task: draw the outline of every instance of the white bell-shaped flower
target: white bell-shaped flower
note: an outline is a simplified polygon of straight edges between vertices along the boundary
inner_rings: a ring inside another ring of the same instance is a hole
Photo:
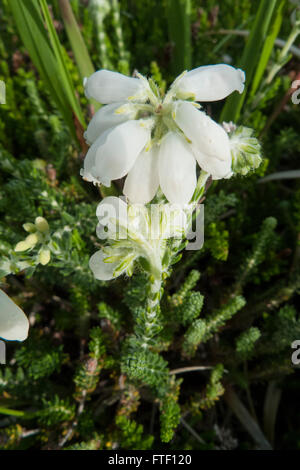
[[[28,335],[29,323],[27,318],[23,311],[7,296],[7,294],[0,289],[0,338],[10,341],[24,341]]]
[[[123,192],[131,202],[144,204],[150,202],[157,192],[159,186],[158,165],[158,146],[154,145],[151,149],[142,151],[135,162],[132,168],[128,174],[125,182]]]
[[[179,204],[156,204],[149,206],[142,204],[128,204],[120,198],[112,196],[103,199],[97,208],[97,215],[99,222],[97,229],[97,235],[102,240],[106,238],[106,242],[102,249],[95,253],[90,259],[89,265],[96,279],[105,281],[116,278],[122,274],[132,275],[135,262],[139,260],[145,265],[146,260],[146,270],[154,276],[161,276],[162,262],[161,258],[166,245],[165,240],[174,237],[181,239],[187,229],[188,217],[193,209],[193,205],[183,206]]]
[[[90,148],[85,158],[83,171],[81,169],[81,174],[86,180],[110,186],[111,181],[124,177],[130,170],[133,166],[139,154],[150,140],[151,134],[151,120],[130,120],[119,125],[109,131],[105,131],[93,144]]]
[[[161,142],[159,154],[159,175],[160,187],[170,203],[188,204],[193,194],[197,184],[196,171],[196,161],[190,145],[186,142],[184,138],[173,132],[168,132]]]
[[[214,179],[229,178],[232,174],[232,151],[227,131],[199,109],[198,101],[216,101],[224,98],[236,90],[241,94],[244,89],[245,75],[243,71],[225,64],[220,64],[200,67],[180,75],[173,83],[165,96],[161,96],[159,88],[137,72],[137,78],[131,78],[115,72],[100,70],[87,79],[85,85],[87,95],[107,105],[95,114],[84,136],[92,144],[86,156],[81,174],[88,181],[109,186],[113,180],[127,176],[123,190],[130,203],[146,204],[152,200],[160,186],[169,202],[184,204],[190,202],[196,183],[195,165],[197,161],[202,169]]]
[[[180,128],[191,142],[198,162],[202,169],[203,169],[213,176],[219,177],[224,171],[224,166],[221,162],[218,168],[218,161],[225,162],[225,168],[231,165],[231,158],[229,138],[225,130],[202,111],[197,110],[192,103],[180,101],[175,104],[173,116],[175,121]]]
[[[107,256],[101,249],[91,256],[89,262],[89,266],[92,271],[95,278],[99,280],[105,281],[110,280],[114,278],[114,272],[120,263],[116,262],[104,262]]]
[[[125,103],[119,102],[107,105],[106,105],[97,111],[91,120],[84,135],[87,142],[90,145],[95,142],[98,137],[106,131],[130,119],[134,119],[136,115],[136,111],[133,105],[129,103],[125,106],[121,106]],[[122,113],[117,111],[122,109]]]
[[[93,182],[95,184],[99,184],[104,181],[105,177],[103,175],[102,180],[98,178],[95,165],[97,152],[99,148],[104,144],[106,140],[108,135],[113,129],[108,129],[101,134],[91,146],[88,151],[85,157],[83,167],[80,171],[80,175],[82,176],[85,181]],[[110,180],[106,178],[106,185],[109,186]]]
[[[106,104],[124,101],[129,99],[134,100],[147,100],[147,91],[144,82],[138,78],[128,77],[122,74],[103,69],[94,73],[89,77],[84,80],[85,93],[88,99],[92,98],[101,103]]]
[[[174,90],[178,98],[183,98],[192,97],[195,101],[206,102],[222,100],[236,90],[240,93],[244,91],[245,74],[241,69],[237,69],[229,65],[223,64],[216,64],[218,65],[201,66],[186,73],[174,83]]]

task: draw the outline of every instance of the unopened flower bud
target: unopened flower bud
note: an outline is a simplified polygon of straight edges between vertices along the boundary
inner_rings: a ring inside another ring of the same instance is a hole
[[[36,226],[32,223],[24,223],[23,226],[24,230],[30,233],[34,233],[36,230]]]
[[[261,152],[261,147],[259,142],[253,135],[253,130],[249,128],[241,126],[237,127],[235,126],[231,126],[231,123],[223,123],[223,126],[229,134],[231,155],[232,159],[232,169],[234,173],[245,175],[250,171],[258,168],[262,161]]]
[[[29,247],[27,243],[25,242],[27,241],[20,241],[20,243],[19,241],[15,247],[15,252],[20,252],[25,251],[30,248]]]
[[[33,247],[38,243],[39,239],[39,237],[37,233],[33,233],[26,237],[25,242],[27,244],[28,248],[32,248]]]
[[[41,217],[37,217],[35,220],[35,225],[38,230],[43,233],[47,233],[49,231],[49,227],[48,223],[45,218]]]
[[[43,265],[45,265],[49,263],[51,256],[50,250],[47,248],[42,248],[39,253],[38,256],[38,262]]]

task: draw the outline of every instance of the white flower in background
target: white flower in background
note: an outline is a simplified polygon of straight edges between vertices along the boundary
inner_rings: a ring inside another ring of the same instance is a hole
[[[142,258],[148,264],[150,272],[155,276],[160,276],[163,269],[161,260],[166,248],[166,241],[170,238],[181,238],[187,229],[188,215],[193,211],[193,206],[188,206],[183,209],[182,205],[173,205],[169,204],[153,205],[148,208],[141,204],[129,205],[119,198],[111,196],[103,199],[97,208],[97,216],[99,220],[96,232],[98,237],[102,240],[107,240],[107,244],[90,258],[89,265],[96,279],[106,281],[117,277],[123,273],[131,275],[133,271],[134,263],[137,259]]]
[[[27,338],[28,334],[29,324],[28,320],[23,311],[9,298],[5,292],[0,289],[0,338],[10,341],[23,341]]]
[[[204,66],[182,74],[174,81],[165,97],[161,97],[158,89],[154,83],[137,73],[137,78],[127,77],[119,73],[102,70],[95,73],[85,81],[85,90],[88,97],[93,98],[105,105],[93,117],[85,134],[88,143],[92,144],[85,158],[84,167],[81,171],[83,178],[96,184],[110,185],[112,180],[127,176],[124,187],[124,193],[132,203],[144,204],[150,202],[160,186],[169,202],[185,204],[189,202],[196,187],[196,163],[214,179],[227,178],[232,175],[230,142],[226,131],[202,111],[197,101],[214,101],[223,99],[234,91],[243,92],[245,77],[244,71],[225,64],[210,66]]]

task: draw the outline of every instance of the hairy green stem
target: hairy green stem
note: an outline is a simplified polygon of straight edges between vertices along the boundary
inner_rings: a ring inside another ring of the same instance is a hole
[[[111,4],[107,1],[102,2],[98,0],[90,0],[89,6],[90,4],[91,15],[95,23],[96,32],[99,52],[101,61],[101,67],[105,69],[105,68],[109,69],[111,66],[108,56],[108,51],[106,43],[106,35],[104,25],[104,21],[111,9]]]
[[[154,250],[153,253],[153,273],[149,278],[148,294],[146,303],[145,322],[143,334],[141,338],[142,347],[146,349],[151,343],[152,338],[161,330],[160,320],[160,301],[163,294],[163,278],[169,271],[169,266],[163,268],[160,260],[155,259],[155,253],[157,254],[159,250]],[[190,204],[196,205],[203,193],[205,189],[205,185],[209,176],[207,172],[201,171],[198,179],[197,186]],[[182,238],[173,240],[172,251],[173,255],[176,256],[183,242]],[[187,234],[192,224],[192,214],[188,214]],[[160,257],[164,256],[160,253]]]
[[[160,315],[160,300],[163,294],[162,279],[155,278],[152,276],[150,276],[149,281],[149,287],[146,305],[144,332],[141,340],[143,348],[148,348],[150,342],[153,337],[157,334],[160,329],[159,317]]]

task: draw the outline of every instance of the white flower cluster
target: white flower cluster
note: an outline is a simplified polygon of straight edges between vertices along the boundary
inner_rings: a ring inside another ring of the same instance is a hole
[[[132,274],[136,260],[156,279],[161,279],[168,270],[172,249],[167,240],[171,238],[184,238],[187,234],[192,212],[209,176],[213,179],[229,178],[235,173],[245,174],[260,164],[260,147],[251,130],[228,123],[218,124],[202,111],[198,102],[217,101],[225,98],[234,91],[243,92],[245,76],[243,71],[224,64],[213,66],[204,66],[182,74],[174,81],[167,93],[163,97],[154,82],[137,73],[134,78],[106,70],[100,70],[85,80],[85,91],[88,98],[92,98],[104,105],[93,117],[85,133],[85,137],[90,147],[85,159],[81,174],[85,180],[110,186],[111,181],[126,177],[123,190],[129,204],[116,197],[107,197],[98,205],[97,212],[99,223],[97,229],[98,238],[105,241],[105,246],[91,257],[89,266],[98,280],[110,280],[123,273]],[[162,192],[170,204],[163,204],[156,215],[151,211],[155,204],[145,205]],[[198,162],[201,172],[197,183],[196,168]]]
[[[123,273],[132,274],[135,260],[139,259],[143,263],[147,263],[148,270],[155,277],[160,277],[164,269],[162,259],[166,249],[166,241],[170,238],[182,238],[188,228],[188,218],[194,209],[193,205],[187,206],[168,204],[146,206],[141,204],[128,204],[120,198],[111,196],[103,199],[98,206],[96,212],[99,222],[97,228],[97,235],[100,239],[109,242],[91,257],[89,265],[96,279],[106,281],[117,277]]]
[[[85,80],[85,91],[88,98],[92,98],[105,105],[93,117],[84,136],[91,146],[85,158],[84,167],[81,171],[83,178],[96,184],[110,185],[112,180],[120,179],[127,175],[123,191],[131,203],[149,203],[160,188],[170,203],[188,204],[196,187],[196,163],[214,179],[229,178],[232,174],[232,160],[230,143],[228,134],[223,127],[211,119],[205,112],[201,111],[198,102],[204,102],[221,100],[236,90],[241,94],[244,89],[245,74],[242,70],[223,64],[211,66],[203,66],[182,74],[174,82],[163,98],[154,82],[138,74],[136,78],[127,77],[121,74],[105,70],[98,71]]]

